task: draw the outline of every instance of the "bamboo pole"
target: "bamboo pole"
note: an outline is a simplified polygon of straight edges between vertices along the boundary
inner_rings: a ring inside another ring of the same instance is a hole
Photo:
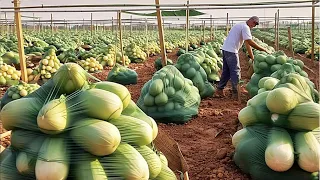
[[[311,47],[312,45],[311,50],[311,58],[312,62],[315,62],[314,50],[315,36],[314,38],[315,34],[314,32],[315,30],[315,7],[313,6],[312,9],[312,23],[311,32],[312,30],[311,35],[311,44],[312,42]],[[314,2],[313,0],[312,5],[316,4],[315,3],[315,0]],[[317,63],[313,64],[316,65],[316,64]]]
[[[15,9],[16,9],[14,18],[16,23],[17,29],[16,27],[16,32],[18,40],[18,45],[19,55],[20,63],[21,77],[24,82],[28,83],[28,79],[26,67],[26,64],[24,52],[23,36],[22,31],[21,16],[19,10],[20,5],[20,1],[18,0],[14,0],[14,5]]]
[[[91,38],[93,35],[93,14],[91,12],[91,24],[90,28],[91,34]]]
[[[164,38],[162,22],[161,13],[159,5],[159,0],[155,0],[156,6],[157,4],[156,8],[157,20],[158,24],[159,38],[161,50],[162,59],[162,63],[163,67],[167,65],[166,52],[164,42]]]
[[[279,30],[280,26],[279,19],[280,17],[279,12],[279,8],[277,11],[277,46],[278,50],[277,48],[278,51],[280,49],[279,44]]]
[[[122,35],[122,29],[121,25],[122,27],[121,16],[121,10],[119,10],[118,13],[118,17],[119,29],[120,43],[120,49],[122,60],[123,66],[125,66],[125,62],[123,50]]]
[[[189,0],[187,0],[187,4],[186,15],[186,28],[185,26],[186,30],[185,28],[186,34],[185,41],[186,45],[185,43],[186,48],[185,46],[185,51],[188,52],[189,40],[188,35],[189,37]]]
[[[147,53],[147,57],[149,57],[149,51],[148,38],[148,21],[146,17],[145,19],[145,31],[146,39]]]
[[[294,53],[292,43],[292,37],[291,28],[289,25],[288,30],[288,34],[289,46],[289,50],[290,48],[292,58],[294,58]]]

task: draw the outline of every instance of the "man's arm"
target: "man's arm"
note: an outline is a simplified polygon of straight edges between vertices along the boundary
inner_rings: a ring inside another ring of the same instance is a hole
[[[268,51],[254,42],[252,39],[249,39],[245,40],[246,45],[247,43],[252,47],[258,50],[267,52],[268,54]]]
[[[254,59],[254,57],[251,46],[249,45],[248,41],[245,41],[245,46],[249,55],[249,56],[253,61]]]

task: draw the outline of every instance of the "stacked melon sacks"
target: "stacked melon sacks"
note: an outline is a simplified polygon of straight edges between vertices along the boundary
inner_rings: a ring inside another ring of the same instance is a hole
[[[166,159],[163,155],[155,153],[152,148],[152,141],[156,138],[158,130],[155,121],[140,110],[131,99],[131,95],[124,86],[110,82],[100,82],[89,84],[88,79],[90,75],[78,65],[73,63],[66,63],[56,72],[53,78],[36,91],[22,98],[6,104],[2,109],[0,115],[3,126],[6,130],[12,130],[11,145],[1,155],[1,162],[0,179],[78,179],[82,180],[99,179],[176,179],[174,173],[168,168]]]
[[[316,100],[314,88],[307,78],[297,73],[292,73],[280,75],[276,73],[272,76],[281,78],[276,81],[271,77],[269,80],[261,79],[259,83],[264,84],[265,89],[247,102],[247,106],[239,112],[238,117],[244,128],[235,133],[232,139],[233,144],[235,148],[234,161],[244,172],[250,174],[253,179],[311,179],[317,176],[319,169],[320,147],[319,118],[320,106]]]

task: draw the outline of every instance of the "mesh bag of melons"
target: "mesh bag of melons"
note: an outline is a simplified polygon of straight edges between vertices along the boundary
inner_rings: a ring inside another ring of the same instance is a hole
[[[108,75],[106,79],[108,81],[115,82],[123,85],[136,84],[137,84],[137,82],[138,74],[133,70],[119,64],[116,64],[108,74]]]
[[[118,179],[125,179],[130,178],[142,180],[153,179],[159,176],[168,179],[176,179],[174,174],[162,160],[160,155],[156,154],[150,146],[158,132],[157,126],[153,119],[144,114],[134,103],[128,90],[122,85],[111,82],[98,82],[86,86],[88,78],[86,73],[79,65],[72,63],[64,64],[57,72],[54,77],[40,88],[26,97],[10,102],[2,109],[0,116],[5,129],[12,130],[11,139],[11,146],[1,156],[1,166],[0,175],[1,179],[46,179],[51,176],[57,179],[107,179],[111,178]],[[23,106],[22,111],[16,107]]]
[[[30,84],[23,82],[19,82],[19,84],[18,85],[14,85],[8,88],[7,90],[1,99],[1,107],[2,107],[13,100],[20,99],[18,98],[24,97],[31,93],[40,87],[38,84]]]
[[[315,134],[319,134],[319,132],[301,132],[291,131],[287,129],[276,127],[272,127],[260,124],[260,125],[249,126],[235,133],[232,138],[232,143],[235,148],[233,159],[236,165],[245,173],[250,174],[252,179],[266,180],[281,179],[287,180],[296,179],[317,179],[319,167],[319,158],[317,158],[320,146]]]
[[[157,121],[167,123],[177,123],[179,124],[184,123],[191,119],[191,117],[197,114],[199,106],[200,100],[199,92],[197,88],[193,86],[192,81],[184,77],[176,67],[171,65],[167,65],[155,73],[151,80],[148,81],[143,87],[139,98],[137,104],[145,113],[153,118]]]
[[[180,56],[179,57],[175,66],[183,75],[185,77],[189,79],[193,82],[193,85],[197,87],[199,91],[201,98],[204,98],[213,96],[214,92],[214,88],[209,82],[207,78],[207,75],[205,71],[200,65],[192,54],[188,53],[187,53]]]

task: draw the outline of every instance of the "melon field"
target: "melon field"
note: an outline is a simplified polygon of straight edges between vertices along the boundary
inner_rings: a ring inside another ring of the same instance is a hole
[[[222,46],[227,34],[224,29],[215,30],[213,38],[208,29],[190,29],[187,44],[184,29],[166,28],[165,35],[166,66],[162,61],[158,30],[149,30],[147,37],[145,31],[140,29],[124,32],[122,39],[111,29],[96,30],[93,34],[86,30],[57,29],[52,33],[46,30],[38,32],[28,29],[23,30],[23,42],[26,59],[28,82],[23,82],[21,76],[17,35],[13,34],[0,34],[0,131],[1,135],[0,150],[0,179],[9,180],[27,179],[50,180],[72,179],[77,180],[123,179],[134,180],[175,180],[179,179],[206,180],[220,179],[229,180],[272,180],[276,179],[305,180],[316,180],[319,176],[320,143],[319,106],[319,61],[312,61],[307,55],[310,44],[310,39],[300,42],[307,35],[299,37],[298,33],[294,31],[296,55],[292,57],[284,39],[285,31],[280,32],[281,47],[278,52],[272,46],[271,31],[255,30],[253,39],[257,44],[268,49],[269,53],[253,49],[254,59],[249,59],[247,51],[244,45],[239,51],[241,74],[238,99],[232,97],[231,81],[226,85],[224,97],[216,97],[215,92],[223,70]],[[173,156],[167,151],[173,141],[179,151]],[[169,143],[158,139],[165,135],[171,138]],[[183,167],[178,169],[175,164],[180,160]],[[250,65],[253,67],[253,74],[248,73]],[[123,48],[119,47],[121,39]]]

